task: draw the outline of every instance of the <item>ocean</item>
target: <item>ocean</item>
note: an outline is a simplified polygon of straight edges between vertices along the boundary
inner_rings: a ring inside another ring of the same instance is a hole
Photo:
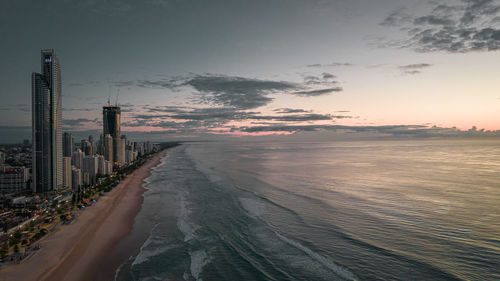
[[[137,216],[133,232],[148,232],[139,252],[121,265],[115,276],[115,280],[315,280],[500,280],[500,140],[416,140],[409,141],[297,142],[213,142],[184,144],[171,150],[148,179],[142,210]]]

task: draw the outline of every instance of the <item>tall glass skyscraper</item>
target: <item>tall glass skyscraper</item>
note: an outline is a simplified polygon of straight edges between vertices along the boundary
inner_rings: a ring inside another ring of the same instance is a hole
[[[71,157],[74,150],[74,138],[72,134],[67,132],[66,131],[63,135],[63,157]]]
[[[108,104],[108,106],[103,106],[103,134],[105,137],[108,133],[112,137],[113,141],[113,149],[112,147],[113,155],[113,159],[105,159],[115,163],[121,163],[122,161],[120,153],[120,118],[121,110],[119,106],[112,106]]]
[[[41,73],[32,73],[32,115],[33,159],[33,191],[38,193],[52,191],[63,187],[63,178],[62,111],[62,100],[61,73],[59,61],[54,50],[41,50]]]

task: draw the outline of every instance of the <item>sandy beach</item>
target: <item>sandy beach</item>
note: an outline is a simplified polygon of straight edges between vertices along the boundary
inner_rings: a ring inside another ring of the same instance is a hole
[[[144,191],[143,184],[145,179],[151,175],[151,170],[160,163],[162,158],[166,155],[167,149],[156,155],[146,163],[131,174],[109,193],[101,197],[98,202],[81,213],[74,222],[67,226],[63,226],[40,241],[41,248],[38,252],[26,259],[21,264],[6,266],[0,269],[0,281],[28,280],[95,280],[98,274],[100,262],[105,259],[118,243],[129,234],[133,226],[135,217],[140,210],[143,200],[142,195]],[[99,275],[110,276],[115,270],[121,261],[116,261],[113,268],[106,268],[105,275],[100,268]]]

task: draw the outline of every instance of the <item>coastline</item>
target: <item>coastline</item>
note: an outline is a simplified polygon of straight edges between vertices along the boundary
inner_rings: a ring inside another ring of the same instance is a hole
[[[107,257],[121,240],[129,235],[133,227],[135,218],[142,206],[144,189],[143,184],[152,173],[152,169],[160,164],[162,159],[167,154],[168,148],[155,155],[148,161],[120,182],[118,186],[104,196],[96,203],[82,212],[72,224],[63,227],[43,238],[39,244],[43,247],[39,251],[19,264],[6,266],[0,269],[0,280],[95,280],[99,272],[100,277],[108,276],[114,272],[120,264],[119,260],[110,265],[116,268],[106,268],[104,272],[99,263]]]

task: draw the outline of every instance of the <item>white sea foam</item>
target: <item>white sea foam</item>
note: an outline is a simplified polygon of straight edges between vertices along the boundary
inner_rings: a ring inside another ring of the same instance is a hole
[[[328,258],[317,253],[295,241],[292,240],[276,232],[277,237],[279,237],[283,241],[291,245],[305,253],[311,258],[332,271],[337,275],[341,277],[346,280],[357,280],[354,274],[347,269],[343,267],[338,265]]]
[[[210,259],[206,252],[202,250],[196,250],[198,251],[190,252],[191,262],[190,268],[191,274],[197,281],[201,281],[203,280],[199,277],[202,271],[204,266],[210,262]]]
[[[195,233],[199,226],[189,221],[189,216],[190,212],[189,208],[188,203],[186,200],[188,193],[189,192],[185,191],[181,194],[180,205],[180,213],[178,217],[177,224],[177,225],[179,229],[184,235],[184,240],[185,242],[191,240],[196,237]]]
[[[258,217],[264,215],[266,212],[266,207],[264,203],[260,201],[250,198],[239,198],[239,200],[243,208],[249,213],[253,216],[254,216]]]
[[[141,249],[140,253],[137,256],[134,260],[131,266],[135,266],[143,263],[148,261],[149,260],[153,257],[160,255],[177,246],[178,245],[167,245],[165,246],[155,247],[151,249]]]
[[[132,267],[143,263],[147,261],[152,257],[157,256],[163,253],[176,246],[177,245],[166,245],[162,246],[163,242],[163,237],[158,237],[153,234],[155,230],[160,224],[156,224],[151,231],[150,235],[141,247],[139,254],[135,257],[132,263]]]

